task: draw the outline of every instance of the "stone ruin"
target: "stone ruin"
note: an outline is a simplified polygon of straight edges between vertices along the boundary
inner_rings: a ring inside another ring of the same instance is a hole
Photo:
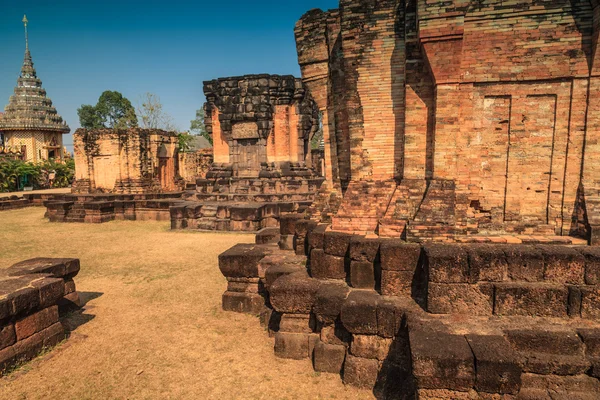
[[[59,318],[81,306],[80,299],[73,279],[80,271],[80,262],[76,259],[62,259],[36,258],[18,263],[8,268],[0,269],[0,377],[23,362],[32,359],[45,349],[55,346],[66,338],[66,332]]]
[[[589,399],[600,397],[600,279],[600,250],[597,237],[597,135],[599,124],[596,100],[599,85],[597,45],[600,29],[600,4],[596,1],[439,2],[341,0],[339,10],[308,12],[296,25],[298,52],[304,82],[317,103],[323,118],[326,180],[308,212],[280,217],[280,228],[266,228],[256,235],[256,245],[239,244],[219,256],[219,266],[228,283],[223,298],[224,310],[257,314],[274,340],[274,352],[281,358],[310,359],[316,371],[340,374],[345,383],[373,390],[377,398],[426,399]]]
[[[75,134],[76,181],[71,195],[58,195],[44,202],[50,222],[77,222],[100,223],[116,220],[170,220],[173,229],[257,231],[263,228],[277,226],[280,215],[302,211],[311,205],[324,179],[311,168],[314,161],[318,171],[322,169],[319,151],[311,152],[310,140],[319,128],[319,114],[315,103],[306,90],[302,80],[289,76],[267,75],[249,75],[205,82],[206,106],[206,128],[213,138],[212,158],[205,151],[177,154],[177,134],[154,130],[78,130]]]
[[[206,126],[213,139],[214,162],[204,178],[197,179],[195,187],[190,185],[184,195],[185,202],[171,208],[172,224],[173,229],[192,229],[257,231],[263,228],[277,226],[280,216],[288,213],[301,211],[310,205],[323,181],[322,177],[316,175],[311,166],[310,140],[318,129],[318,111],[314,102],[305,89],[301,80],[290,76],[266,75],[249,75],[241,77],[223,78],[204,83]]]
[[[594,138],[599,126],[597,103],[592,100],[598,91],[597,10],[596,1],[520,1],[505,6],[491,1],[416,2],[380,1],[341,1],[339,10],[308,12],[296,25],[297,46],[303,79],[323,114],[328,189],[342,201],[334,204],[332,224],[333,229],[417,240],[454,240],[463,236],[542,235],[589,235],[594,229],[598,199],[597,142]]]
[[[72,189],[72,193],[102,193],[135,194],[151,192],[171,192],[177,190],[176,179],[178,168],[177,133],[158,130],[134,129],[108,129],[94,130],[78,129],[74,135],[74,148],[76,168],[75,182]]]

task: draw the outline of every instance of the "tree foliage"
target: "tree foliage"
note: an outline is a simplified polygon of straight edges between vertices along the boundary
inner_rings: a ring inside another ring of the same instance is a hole
[[[4,159],[0,159],[0,192],[10,192],[19,190],[19,180],[26,176],[34,189],[41,189],[50,188],[48,176],[50,172],[55,172],[55,177],[51,187],[56,188],[61,188],[70,186],[74,178],[75,166],[73,159],[69,159],[64,163],[58,163],[53,160],[47,160],[40,163],[33,163],[20,160]]]
[[[80,124],[83,128],[90,129],[110,128],[113,129],[123,129],[137,126],[138,122],[135,110],[130,101],[117,91],[104,91],[101,95],[96,105],[83,105],[78,109],[78,113],[80,120]]]
[[[163,110],[163,106],[158,96],[151,93],[147,93],[141,97],[137,107],[137,115],[142,127],[148,129],[160,129],[168,131],[176,131],[178,130],[173,121],[173,118]]]
[[[190,130],[194,135],[202,136],[206,138],[213,145],[213,140],[211,135],[207,132],[205,122],[205,112],[203,108],[196,111],[196,118],[191,121],[191,125]]]

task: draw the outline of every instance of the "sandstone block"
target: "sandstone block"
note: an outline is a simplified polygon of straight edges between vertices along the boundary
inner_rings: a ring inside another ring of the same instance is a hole
[[[352,287],[360,289],[375,289],[376,284],[375,275],[375,268],[373,263],[368,261],[351,261],[350,266],[350,280]]]
[[[375,291],[351,291],[342,307],[341,314],[341,320],[345,328],[351,333],[356,334],[374,335],[378,333],[377,316],[377,310],[380,297]]]
[[[432,243],[424,246],[425,255],[429,271],[429,281],[436,283],[469,283],[469,272],[468,257],[466,251],[460,245],[448,244],[436,244]]]
[[[75,282],[71,279],[69,280],[65,280],[64,283],[64,291],[63,295],[67,295],[72,293],[76,291],[76,287]]]
[[[255,244],[270,244],[277,243],[280,238],[280,232],[279,228],[264,228],[257,233],[255,239]]]
[[[40,298],[40,308],[44,308],[49,307],[55,304],[60,298],[64,296],[65,288],[66,283],[60,278],[43,278],[43,279],[32,282],[33,287],[39,290]],[[74,281],[70,278],[71,285],[74,287]]]
[[[313,364],[314,370],[318,372],[335,373],[340,373],[342,369],[346,355],[346,346],[323,343],[322,341],[318,341],[314,349]]]
[[[324,238],[326,230],[328,226],[327,224],[318,224],[308,235],[308,242],[310,249],[324,249]]]
[[[0,301],[0,321],[4,320],[10,316],[11,308],[9,300],[6,298],[1,298]]]
[[[379,371],[379,362],[376,360],[360,358],[348,354],[344,363],[343,380],[345,384],[360,388],[368,389],[372,389],[376,384]]]
[[[78,259],[62,258],[35,258],[23,261],[13,265],[7,269],[8,276],[17,276],[31,274],[43,273],[52,274],[53,276],[58,278],[67,276],[71,278],[77,275],[80,269],[80,262]]]
[[[582,338],[585,345],[585,354],[591,357],[600,358],[600,329],[596,328],[581,328],[577,330],[578,335]]]
[[[377,313],[378,335],[385,338],[391,338],[397,336],[401,328],[405,315],[405,311],[407,308],[407,302],[393,297],[381,297],[378,302]],[[408,299],[409,305],[413,302]]]
[[[413,372],[418,388],[423,389],[446,389],[467,392],[475,385],[475,369],[473,355],[465,337],[434,330],[415,328],[409,327],[409,336],[413,367]]]
[[[19,341],[29,337],[36,333],[41,331],[58,322],[59,315],[58,312],[58,306],[55,305],[44,309],[17,321],[16,320],[15,327],[17,341]]]
[[[501,283],[496,285],[494,314],[507,316],[516,315],[532,316],[563,317],[568,316],[568,289],[562,285],[542,284],[523,284]]]
[[[589,285],[595,285],[600,284],[600,247],[589,247],[578,247],[577,250],[584,256],[585,262],[585,283]]]
[[[288,275],[299,272],[304,272],[305,268],[299,265],[290,264],[282,262],[283,263],[271,265],[264,270],[264,279],[266,288],[270,288],[273,283],[278,279],[283,276]]]
[[[583,255],[571,248],[564,246],[540,245],[538,247],[543,254],[544,260],[544,280],[547,282],[565,284],[583,284],[585,273],[585,259]]]
[[[294,359],[298,360],[308,358],[309,356],[309,335],[300,333],[287,333],[279,332],[275,334],[275,341],[274,350],[277,357],[289,359]]]
[[[490,284],[459,284],[429,283],[427,307],[428,312],[435,314],[457,314],[490,315],[493,313],[493,303],[494,287]]]
[[[279,222],[280,220],[280,231],[281,235],[289,235],[293,236],[296,231],[296,223],[304,217],[298,214],[287,214],[281,216]]]
[[[316,327],[316,323],[313,315],[305,314],[282,314],[279,325],[279,332],[294,333],[303,333],[308,334],[313,333]]]
[[[10,315],[15,316],[27,313],[38,308],[40,300],[39,295],[39,290],[32,288],[24,288],[13,292],[9,294],[7,298],[9,306]]]
[[[353,235],[347,233],[331,231],[326,231],[324,237],[324,249],[325,253],[332,255],[341,257],[345,257],[349,250],[350,241],[353,239]]]
[[[304,272],[298,272],[292,274],[283,276],[278,279],[271,285],[270,292],[270,300],[273,307],[277,312],[296,314],[309,314],[315,301],[316,294],[319,288],[320,284],[318,280],[311,278]]]
[[[534,246],[524,245],[508,245],[503,247],[508,265],[508,278],[513,281],[532,282],[540,282],[544,280],[544,257],[542,252]]]
[[[380,252],[381,266],[382,270],[397,271],[416,271],[422,253],[421,245],[412,243],[407,243],[401,240],[390,240],[383,240],[380,247]]]
[[[13,323],[0,327],[0,350],[12,345],[16,342],[16,335]]]
[[[343,283],[331,282],[323,282],[320,286],[316,294],[313,311],[320,322],[327,324],[331,324],[335,322],[341,313],[342,307],[350,291],[347,285]]]
[[[318,279],[337,279],[346,280],[346,262],[344,257],[340,257],[327,254],[322,249],[313,249],[311,252],[310,265],[311,277]]]
[[[255,293],[250,293],[232,292],[226,291],[222,297],[222,306],[223,310],[249,314],[258,315],[264,306],[265,302],[264,298],[260,295]]]
[[[412,293],[413,280],[415,277],[414,271],[403,271],[381,270],[381,293],[385,296],[399,296],[410,297]]]
[[[237,278],[248,277],[248,278],[259,277],[258,266],[260,260],[268,254],[267,250],[264,248],[256,245],[248,244],[239,244],[219,255],[219,267],[222,274],[226,277],[233,277]]]
[[[278,243],[279,248],[282,250],[294,250],[295,243],[295,239],[294,235],[284,235],[282,234]]]
[[[317,227],[318,223],[315,221],[303,219],[296,221],[295,228],[295,234],[297,237],[306,238],[308,242],[308,236],[312,230],[313,230]]]
[[[545,375],[549,374],[564,375],[573,375],[582,374],[590,368],[591,362],[584,357],[583,344],[575,332],[568,330],[549,330],[524,328],[505,330],[507,337],[513,348],[517,351],[523,362],[523,371],[533,373]]]
[[[351,344],[350,351],[353,356],[370,359],[376,359],[381,361],[385,360],[389,353],[392,342],[392,338],[385,338],[375,335],[353,335]]]
[[[600,316],[600,288],[596,286],[582,286],[581,289],[581,317],[585,319],[590,319],[597,320]]]
[[[508,277],[508,265],[505,254],[501,247],[487,244],[473,244],[465,246],[469,259],[469,283],[476,283],[480,281],[497,282],[507,281]]]
[[[518,394],[521,384],[521,367],[517,356],[506,339],[502,336],[490,335],[467,335],[466,337],[475,357],[476,369],[476,377],[475,386],[476,390],[480,392],[504,394]]]
[[[347,346],[350,342],[353,336],[345,329],[341,323],[336,323],[333,325],[327,325],[322,327],[320,334],[320,339],[323,343],[336,345],[340,345]]]
[[[359,261],[374,263],[379,253],[380,239],[370,238],[366,238],[358,236],[351,239],[350,246],[350,257],[352,260]]]

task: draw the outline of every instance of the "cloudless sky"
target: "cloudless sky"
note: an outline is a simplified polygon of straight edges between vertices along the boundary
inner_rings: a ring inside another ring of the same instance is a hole
[[[0,109],[4,108],[13,92],[23,60],[24,46],[23,14],[28,16],[30,49],[37,73],[55,106],[74,132],[79,126],[77,108],[84,104],[95,104],[103,90],[120,91],[136,105],[143,93],[150,92],[159,96],[166,112],[172,116],[179,130],[189,130],[190,121],[205,101],[202,88],[202,81],[223,77],[260,73],[299,75],[293,28],[296,22],[304,13],[313,8],[329,9],[338,7],[338,0],[195,0],[82,0],[0,0]],[[71,150],[72,137],[65,136],[65,142]]]

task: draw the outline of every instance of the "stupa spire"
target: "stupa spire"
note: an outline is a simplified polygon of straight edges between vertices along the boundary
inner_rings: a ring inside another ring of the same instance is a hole
[[[28,20],[25,14],[22,21],[25,28],[25,39],[26,45],[25,56],[20,75],[17,81],[17,85],[14,90],[14,95],[10,97],[9,103],[5,108],[5,112],[0,121],[0,132],[6,131],[17,130],[23,131],[34,130],[45,132],[53,132],[68,133],[70,129],[57,112],[42,86],[42,82],[37,76],[29,49],[28,36]]]
[[[26,50],[27,52],[29,51],[28,40],[28,30],[27,28],[28,24],[28,20],[25,14],[24,17],[22,21],[24,23],[25,35]]]

